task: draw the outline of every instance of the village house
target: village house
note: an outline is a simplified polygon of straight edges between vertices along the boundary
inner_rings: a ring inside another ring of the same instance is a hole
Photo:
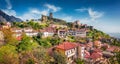
[[[42,37],[49,37],[53,36],[56,32],[55,28],[49,27],[47,27],[42,30],[39,31],[42,33]]]
[[[67,31],[68,35],[69,35],[77,37],[86,37],[86,30],[84,29],[76,29],[74,30],[70,29],[69,31],[68,29],[68,33]]]
[[[33,36],[37,36],[39,32],[35,30],[32,30],[34,29],[27,27],[29,28],[24,28],[23,31],[26,35],[32,37]]]
[[[85,57],[85,45],[81,44],[78,43],[77,46],[78,44],[77,51],[77,58],[84,59]]]
[[[90,56],[91,61],[94,63],[103,59],[103,55],[102,52],[94,51],[93,52]]]
[[[19,28],[14,28],[16,27],[12,28],[11,29],[11,30],[16,38],[17,37],[18,37],[22,35],[23,29]]]
[[[6,22],[5,25],[1,25],[1,29],[7,29],[11,28],[11,23],[10,22]]]
[[[74,43],[66,42],[62,42],[64,43],[57,45],[59,46],[55,46],[57,47],[55,48],[57,52],[58,52],[65,55],[67,58],[66,60],[67,64],[72,64],[72,62],[73,62],[76,57],[77,59],[77,45]]]
[[[37,36],[39,32],[34,30],[31,28],[22,28],[24,29],[20,28],[11,28],[11,30],[17,38],[19,37],[24,33],[28,36],[32,37],[33,36]]]
[[[66,60],[67,64],[72,64],[73,63],[75,59],[79,58],[84,59],[85,57],[85,46],[82,44],[71,42],[64,42],[56,46],[52,47],[49,49],[48,48],[48,53],[52,56],[53,55],[53,51],[52,50],[55,49],[54,51],[57,51],[58,53],[62,53],[61,54],[66,56]]]
[[[60,31],[59,29],[57,33],[60,38],[66,38],[67,34],[67,30],[63,29],[60,29]]]
[[[97,62],[100,63],[102,59],[103,60],[104,59],[103,56],[102,50],[97,48],[95,48],[89,51],[85,50],[85,58],[84,59],[85,61],[90,63],[91,64],[91,63],[94,64]]]

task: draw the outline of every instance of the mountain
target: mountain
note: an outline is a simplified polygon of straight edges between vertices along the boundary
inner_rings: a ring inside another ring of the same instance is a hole
[[[6,21],[11,22],[16,21],[20,22],[18,21],[22,21],[22,20],[13,16],[9,16],[9,15],[0,10],[0,23],[2,21]]]
[[[120,33],[109,33],[110,36],[115,37],[120,39]]]

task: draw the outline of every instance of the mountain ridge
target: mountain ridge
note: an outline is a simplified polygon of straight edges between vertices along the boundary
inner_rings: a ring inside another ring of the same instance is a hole
[[[109,35],[113,37],[118,38],[120,39],[120,33],[109,33]]]
[[[1,10],[0,11],[0,22],[8,22],[19,21],[17,22],[22,21],[20,18],[16,18],[15,16],[11,16],[7,14]]]

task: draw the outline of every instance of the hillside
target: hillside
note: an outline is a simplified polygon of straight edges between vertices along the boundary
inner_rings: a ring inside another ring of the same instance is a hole
[[[6,21],[10,22],[17,21],[22,21],[22,20],[13,16],[9,16],[9,15],[0,10],[0,22],[3,21],[7,22]]]

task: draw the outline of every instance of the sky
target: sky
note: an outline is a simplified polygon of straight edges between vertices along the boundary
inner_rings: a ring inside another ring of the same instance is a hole
[[[120,0],[0,0],[0,9],[6,13],[10,15],[12,15],[22,19],[22,20],[31,19],[37,19],[41,18],[41,15],[49,15],[50,12],[52,12],[54,17],[57,18],[59,18],[67,21],[68,22],[72,22],[76,20],[79,20],[81,23],[91,25],[95,27],[93,28],[96,28],[107,33],[120,33]]]

